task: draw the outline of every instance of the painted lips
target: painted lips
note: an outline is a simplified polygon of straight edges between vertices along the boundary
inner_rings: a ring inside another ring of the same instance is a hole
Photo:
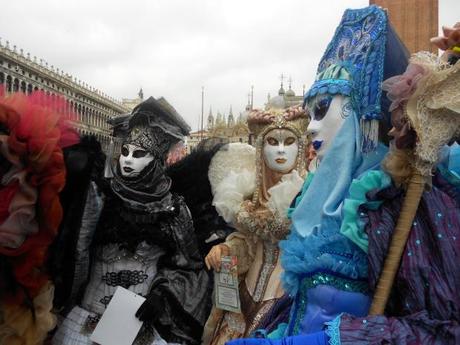
[[[323,140],[316,140],[312,142],[313,147],[316,151],[319,150],[323,143]]]
[[[127,173],[129,173],[133,171],[135,169],[133,169],[129,167],[123,167],[123,171]]]
[[[287,160],[284,158],[277,158],[275,161],[279,164],[284,164]]]

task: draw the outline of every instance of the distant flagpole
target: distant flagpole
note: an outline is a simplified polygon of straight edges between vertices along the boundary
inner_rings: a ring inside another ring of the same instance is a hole
[[[204,140],[203,139],[203,133],[204,115],[204,86],[202,86],[201,103],[201,124],[200,141]]]

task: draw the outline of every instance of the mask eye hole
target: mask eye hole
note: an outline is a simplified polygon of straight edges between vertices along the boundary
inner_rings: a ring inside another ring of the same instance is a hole
[[[327,113],[330,106],[332,100],[332,96],[326,95],[328,96],[323,97],[318,100],[314,106],[313,111],[313,119],[317,121],[321,121],[325,116]]]
[[[148,153],[147,151],[143,150],[135,150],[133,153],[133,157],[136,158],[140,158],[145,157]]]
[[[294,137],[289,137],[285,140],[284,144],[287,146],[294,144],[296,140]]]
[[[126,157],[127,156],[129,155],[129,151],[127,147],[125,146],[123,146],[121,150],[121,154]]]
[[[270,137],[268,138],[267,139],[267,143],[272,146],[277,146],[279,144],[278,140],[274,139],[276,138]]]

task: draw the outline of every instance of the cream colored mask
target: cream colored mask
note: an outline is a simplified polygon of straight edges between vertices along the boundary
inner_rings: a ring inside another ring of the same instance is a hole
[[[273,129],[266,134],[264,138],[263,151],[264,160],[266,164],[271,170],[282,173],[288,173],[295,167],[299,146],[298,139],[293,132],[287,129]]]
[[[124,144],[121,150],[121,154],[119,158],[120,169],[122,176],[127,177],[133,177],[138,176],[143,169],[153,161],[154,157],[151,153],[140,147],[135,145],[128,144]]]

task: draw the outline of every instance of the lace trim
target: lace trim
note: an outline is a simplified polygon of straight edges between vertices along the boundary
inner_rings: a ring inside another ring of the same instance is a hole
[[[341,318],[342,314],[338,315],[335,319],[331,321],[325,322],[325,324],[327,327],[325,331],[326,334],[329,338],[329,345],[341,345],[340,336],[340,326]]]
[[[279,250],[277,245],[275,244],[264,242],[263,260],[263,264],[259,276],[253,298],[256,303],[260,302],[265,293],[269,280],[276,266],[279,254]]]

